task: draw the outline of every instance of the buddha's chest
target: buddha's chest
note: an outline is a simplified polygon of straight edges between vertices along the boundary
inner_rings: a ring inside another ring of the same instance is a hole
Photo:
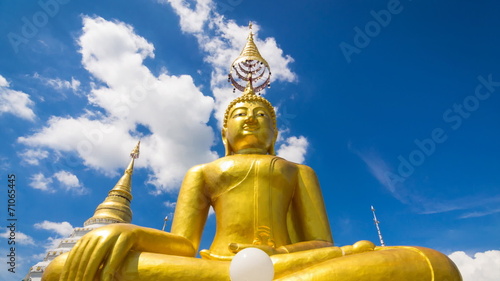
[[[210,194],[215,198],[227,193],[242,196],[254,196],[259,195],[271,198],[274,197],[282,197],[287,195],[291,195],[296,185],[297,173],[297,165],[281,158],[267,155],[235,155],[222,158],[218,161],[205,172],[205,181]]]

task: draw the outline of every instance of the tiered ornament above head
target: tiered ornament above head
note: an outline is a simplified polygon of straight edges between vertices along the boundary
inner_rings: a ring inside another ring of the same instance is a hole
[[[237,89],[242,92],[248,91],[251,89],[255,94],[261,91],[266,87],[270,87],[270,81],[271,71],[268,63],[260,54],[253,40],[252,23],[249,24],[250,32],[246,44],[241,53],[232,64],[230,72],[228,76],[228,81],[233,85],[234,89]]]

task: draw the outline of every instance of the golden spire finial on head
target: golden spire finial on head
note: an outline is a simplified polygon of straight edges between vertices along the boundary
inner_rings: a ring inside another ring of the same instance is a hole
[[[230,72],[228,76],[228,81],[232,84],[235,89],[237,89],[245,94],[254,94],[260,92],[266,87],[270,85],[270,79],[271,73],[269,65],[265,59],[261,55],[254,41],[252,29],[253,25],[250,21],[249,26],[250,32],[245,45],[241,53],[232,63]]]
[[[94,215],[85,222],[84,226],[95,224],[124,223],[130,223],[132,219],[132,213],[130,205],[132,199],[131,190],[131,183],[134,165],[134,160],[139,157],[140,140],[130,154],[131,160],[123,175],[111,191],[109,191],[108,195],[104,201],[96,208]]]

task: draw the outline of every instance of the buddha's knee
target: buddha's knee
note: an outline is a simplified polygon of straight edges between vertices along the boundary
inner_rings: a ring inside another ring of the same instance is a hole
[[[65,263],[68,255],[68,253],[64,253],[54,259],[47,267],[44,272],[42,277],[42,281],[58,281],[62,272]]]
[[[398,247],[377,247],[376,250],[380,253],[384,253],[384,250],[390,250],[391,254],[397,256],[403,260],[405,260],[407,265],[409,265],[409,271],[415,274],[419,272],[430,276],[431,280],[458,281],[462,280],[461,274],[455,264],[445,255],[435,250],[423,247],[418,247],[400,246]],[[414,270],[411,270],[412,266]]]
[[[428,248],[400,246],[402,247],[377,247],[372,251],[363,251],[359,253],[354,252],[345,256],[335,258],[295,272],[276,279],[281,281],[300,280],[319,280],[323,281],[332,280],[355,281],[377,281],[394,280],[417,281],[462,281],[461,277],[456,267],[450,259],[441,253]]]

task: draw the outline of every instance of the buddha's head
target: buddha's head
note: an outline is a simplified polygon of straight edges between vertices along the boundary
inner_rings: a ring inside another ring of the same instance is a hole
[[[273,107],[269,101],[262,97],[257,95],[253,91],[250,93],[246,93],[232,101],[226,109],[222,131],[222,138],[225,148],[225,155],[240,154],[266,154],[275,155],[274,147],[278,132],[276,124],[276,115]]]

